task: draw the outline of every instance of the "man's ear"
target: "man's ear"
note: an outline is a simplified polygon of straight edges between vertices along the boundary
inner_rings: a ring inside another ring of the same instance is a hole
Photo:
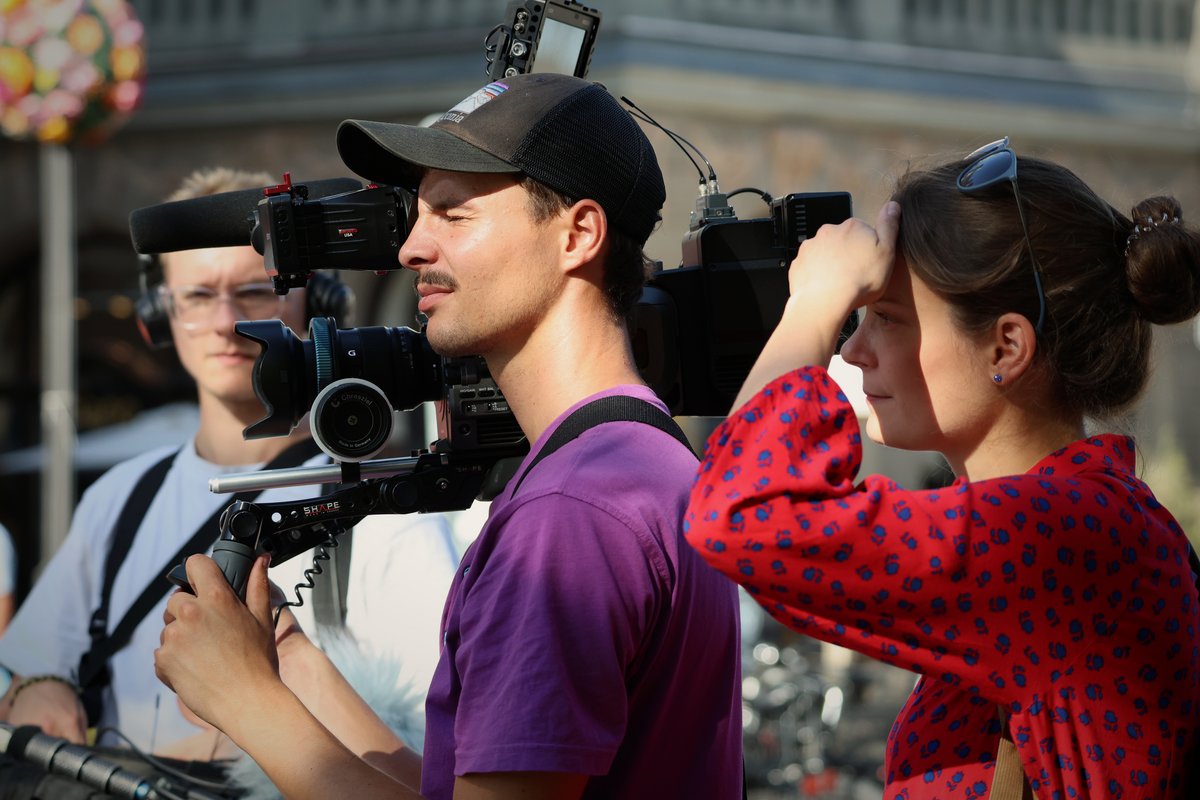
[[[584,199],[577,202],[570,208],[563,212],[562,266],[565,273],[571,273],[588,264],[601,262],[607,239],[607,222],[605,212],[595,200]]]
[[[1033,362],[1037,347],[1037,336],[1033,325],[1024,315],[1010,312],[999,317],[993,325],[990,346],[989,363],[993,376],[999,376],[997,383],[1009,384],[1021,378],[1029,369]]]

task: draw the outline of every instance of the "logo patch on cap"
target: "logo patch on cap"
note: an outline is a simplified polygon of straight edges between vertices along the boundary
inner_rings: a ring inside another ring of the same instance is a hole
[[[440,118],[439,122],[460,123],[473,111],[508,90],[509,86],[500,82],[493,82],[475,92],[457,104]]]

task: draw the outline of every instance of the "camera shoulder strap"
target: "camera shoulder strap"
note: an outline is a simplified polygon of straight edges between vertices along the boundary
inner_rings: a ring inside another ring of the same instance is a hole
[[[682,429],[673,418],[656,406],[646,401],[626,395],[617,395],[598,399],[584,405],[567,417],[551,436],[518,479],[511,494],[515,495],[524,479],[538,463],[592,427],[613,421],[631,421],[646,424],[668,433],[687,449],[695,458],[695,452]],[[743,762],[743,800],[748,796],[748,786]]]
[[[218,509],[199,527],[194,535],[153,576],[149,583],[111,633],[107,633],[107,620],[112,588],[116,574],[129,551],[136,533],[174,458],[175,453],[148,471],[138,483],[122,511],[114,530],[113,543],[106,559],[104,588],[98,608],[89,627],[91,647],[80,659],[78,682],[84,694],[84,703],[90,723],[99,718],[101,690],[109,683],[108,660],[126,645],[133,632],[149,612],[170,589],[170,583],[161,577],[188,556],[205,550],[220,537],[219,520],[225,506]],[[262,469],[267,470],[299,466],[319,452],[317,445],[309,438],[288,447]],[[230,501],[253,502],[262,492],[246,492],[235,495]]]
[[[626,395],[617,395],[598,399],[584,405],[568,416],[554,432],[518,479],[511,494],[515,495],[524,479],[535,466],[548,456],[579,436],[588,429],[608,422],[631,421],[646,424],[668,433],[695,456],[695,452],[682,429],[673,418],[656,406],[646,401]],[[743,800],[748,796],[745,767],[743,762]]]
[[[545,458],[576,438],[588,429],[608,422],[623,421],[639,422],[666,432],[694,454],[692,448],[680,426],[668,414],[649,402],[627,395],[616,395],[598,399],[582,406],[566,418],[557,428],[517,480],[512,494],[515,495],[526,476]]]

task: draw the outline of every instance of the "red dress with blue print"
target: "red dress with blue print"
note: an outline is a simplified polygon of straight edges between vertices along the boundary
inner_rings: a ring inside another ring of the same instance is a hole
[[[858,421],[840,389],[822,368],[804,368],[773,381],[711,434],[685,520],[686,539],[714,566],[741,584],[781,623],[922,675],[888,735],[887,799],[987,798],[1000,732],[998,705],[1010,710],[1010,728],[1026,773],[1039,800],[1200,798],[1190,775],[1200,771],[1200,648],[1197,592],[1185,535],[1135,472],[1133,440],[1109,435],[1088,438],[1047,456],[1025,474],[976,482],[960,480],[942,491],[906,491],[880,475],[853,482],[862,459]]]

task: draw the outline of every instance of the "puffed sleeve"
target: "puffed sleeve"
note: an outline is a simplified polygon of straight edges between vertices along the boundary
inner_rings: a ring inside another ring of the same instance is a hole
[[[1048,541],[1039,559],[1039,545],[1020,532],[1055,528],[1058,519],[1046,498],[1060,492],[1056,483],[1031,474],[974,483],[960,481],[941,491],[907,491],[882,476],[870,476],[856,484],[853,479],[861,463],[861,440],[857,420],[843,393],[823,368],[805,368],[776,379],[722,424],[709,438],[685,519],[685,536],[710,564],[740,584],[781,623],[800,631],[848,646],[898,666],[955,682],[968,675],[973,683],[1001,687],[1023,676],[997,673],[991,660],[1022,649],[1021,633],[1036,615],[1046,615],[1042,596],[1060,592],[1073,567],[1060,563],[1048,571],[1045,562],[1056,556]],[[1025,660],[1051,671],[1069,650],[1059,642],[1036,643],[1043,657]]]

